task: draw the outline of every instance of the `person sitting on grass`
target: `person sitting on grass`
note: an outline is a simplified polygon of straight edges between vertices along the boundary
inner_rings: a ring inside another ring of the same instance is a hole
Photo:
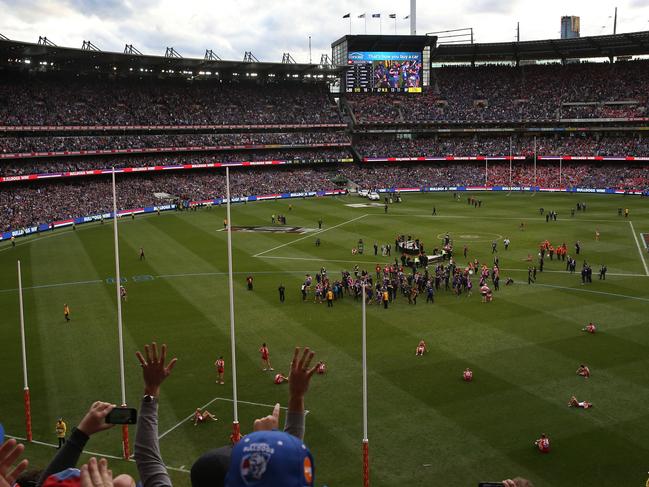
[[[289,378],[285,376],[280,373],[279,373],[275,375],[274,379],[274,383],[277,385],[284,383],[289,381]]]
[[[590,371],[587,365],[581,364],[577,370],[576,373],[581,376],[587,379],[588,378],[590,377]]]
[[[416,349],[416,356],[423,356],[424,354],[427,350],[427,348],[424,340],[422,339],[419,343]]]
[[[534,444],[538,450],[542,453],[549,453],[550,451],[550,441],[548,437],[543,433],[539,439],[535,440]]]
[[[206,409],[202,411],[200,408],[197,408],[194,414],[194,426],[197,426],[198,423],[203,423],[209,420],[214,421],[219,421],[216,417]]]
[[[569,403],[569,407],[574,407],[586,409],[594,407],[593,406],[593,404],[589,402],[585,401],[579,402],[575,396],[573,394],[570,399]]]
[[[587,332],[593,334],[596,332],[596,326],[593,322],[589,322],[589,323],[587,326],[582,329],[582,331]]]
[[[323,361],[319,361],[316,365],[316,373],[322,375],[326,373],[326,363]]]
[[[471,369],[470,368],[466,368],[463,373],[463,380],[467,382],[471,382],[473,378],[473,373]]]

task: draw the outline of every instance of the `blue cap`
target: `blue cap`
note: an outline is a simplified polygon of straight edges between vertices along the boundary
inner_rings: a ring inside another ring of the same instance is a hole
[[[232,451],[231,461],[225,484],[228,487],[312,487],[314,483],[314,468],[313,459],[308,449],[301,440],[287,433],[273,430],[254,432],[241,439]]]
[[[0,444],[4,443],[4,428],[2,424],[0,422]]]

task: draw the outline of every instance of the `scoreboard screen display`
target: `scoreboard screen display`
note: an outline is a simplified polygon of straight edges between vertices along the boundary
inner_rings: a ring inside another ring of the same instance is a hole
[[[421,92],[422,74],[422,54],[418,52],[383,52],[353,51],[348,53],[348,65],[345,75],[345,90],[350,93],[379,92],[395,92],[416,93]]]

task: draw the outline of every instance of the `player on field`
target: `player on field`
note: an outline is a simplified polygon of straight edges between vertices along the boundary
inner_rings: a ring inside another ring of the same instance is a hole
[[[222,355],[215,362],[215,366],[217,373],[218,378],[216,382],[222,385],[224,384],[224,365],[225,363]]]
[[[550,449],[550,441],[548,437],[544,434],[542,434],[540,438],[535,441],[534,444],[538,449],[540,452],[545,453],[549,453]]]
[[[262,343],[262,345],[259,351],[261,355],[261,356],[263,371],[267,371],[268,370],[272,371],[274,370],[271,365],[269,358],[269,351],[267,347],[266,343]]]
[[[322,375],[326,373],[326,363],[322,361],[321,361],[316,364],[316,373]]]
[[[581,330],[592,334],[594,334],[596,331],[596,325],[591,322],[586,326],[586,327]]]
[[[145,255],[143,247],[140,247],[139,252],[139,259],[140,261],[145,260]]]
[[[463,372],[463,379],[464,381],[468,382],[472,381],[473,377],[473,373],[471,369],[470,368],[466,368]]]
[[[64,304],[64,315],[66,322],[69,322],[71,320],[70,315],[70,309],[68,305],[66,304]]]
[[[593,404],[589,402],[585,401],[578,401],[574,395],[570,397],[569,406],[570,407],[574,407],[586,409],[594,407],[593,406]]]
[[[289,378],[285,376],[280,373],[279,373],[275,375],[274,379],[274,383],[277,385],[284,383],[284,382],[288,382]]]
[[[120,297],[122,301],[126,302],[127,300],[127,292],[124,286],[122,285],[120,285]]]
[[[578,369],[577,368],[576,374],[581,376],[585,378],[589,378],[590,376],[590,371],[587,365],[581,364]]]
[[[427,350],[427,348],[424,340],[422,339],[416,348],[416,356],[423,356],[424,354]]]
[[[197,408],[194,414],[194,426],[197,426],[198,423],[204,423],[208,421],[209,420],[214,421],[218,421],[218,419],[211,413],[207,410],[201,411],[201,409]]]

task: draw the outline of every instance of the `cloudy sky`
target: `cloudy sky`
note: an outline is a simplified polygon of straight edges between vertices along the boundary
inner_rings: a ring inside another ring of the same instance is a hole
[[[262,61],[280,61],[283,52],[290,52],[297,62],[308,62],[308,37],[312,37],[313,61],[319,61],[321,52],[331,54],[330,45],[332,41],[349,32],[349,20],[341,18],[346,13],[352,13],[352,33],[364,33],[365,22],[357,17],[362,13],[382,13],[382,33],[394,33],[395,24],[387,15],[397,13],[397,33],[408,34],[408,21],[403,19],[409,12],[409,0],[93,0],[0,0],[0,33],[12,39],[35,42],[40,34],[46,36],[58,45],[80,47],[83,40],[90,40],[104,51],[122,51],[125,43],[132,44],[146,54],[163,54],[166,46],[172,46],[185,57],[202,57],[208,47],[224,59],[242,59],[244,51],[250,51]],[[476,42],[510,41],[514,39],[517,21],[521,26],[521,40],[527,40],[559,37],[561,15],[580,15],[582,36],[612,33],[614,7],[618,6],[618,32],[649,30],[649,0],[418,0],[417,33],[473,26]],[[379,20],[367,19],[367,34],[379,34]]]

